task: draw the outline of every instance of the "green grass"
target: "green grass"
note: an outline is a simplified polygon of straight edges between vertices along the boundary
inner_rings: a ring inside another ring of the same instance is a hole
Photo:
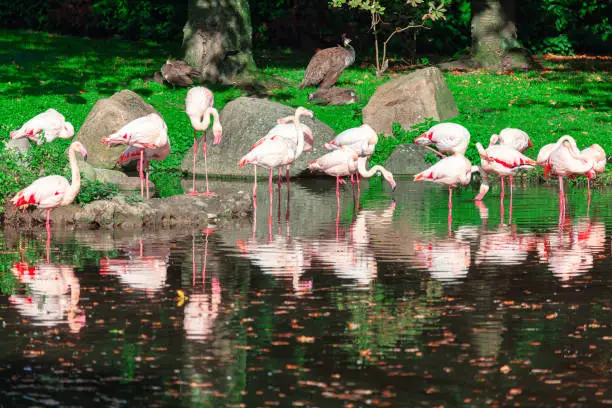
[[[3,67],[3,81],[0,85],[0,140],[7,140],[11,131],[33,116],[51,107],[61,111],[78,131],[95,102],[123,89],[134,90],[160,112],[168,125],[173,152],[164,162],[153,162],[152,180],[168,181],[170,177],[178,178],[183,155],[192,146],[192,131],[184,111],[185,89],[174,89],[144,80],[160,67],[169,55],[178,55],[177,44],[136,43],[113,39],[95,40],[33,32],[0,30],[0,63]],[[565,134],[573,135],[582,147],[597,142],[610,154],[612,150],[609,128],[612,103],[612,88],[608,64],[575,66],[565,63],[548,63],[547,71],[501,75],[475,72],[464,74],[446,73],[445,78],[454,95],[461,114],[453,120],[466,126],[472,134],[472,143],[479,141],[488,143],[489,136],[505,127],[518,127],[529,133],[535,145],[527,154],[533,157],[539,148]],[[270,86],[263,92],[252,86],[234,87],[212,86],[216,106],[221,109],[230,101],[249,92],[292,106],[306,105],[308,90],[297,90],[310,55],[295,54],[288,50],[258,50],[257,63],[261,70],[257,77]],[[309,106],[317,117],[337,132],[361,124],[361,111],[379,84],[398,74],[393,74],[378,80],[366,64],[350,68],[343,74],[338,85],[355,89],[362,102],[352,106],[332,107]],[[51,174],[58,169],[66,170],[63,151],[70,142],[57,140],[54,147],[46,147],[44,160],[40,159],[41,174]],[[381,138],[374,160],[381,163],[389,155],[395,145],[408,142],[423,129],[423,124],[410,132],[398,130],[393,137]],[[8,188],[0,188],[0,196],[10,195],[32,177],[15,180]],[[476,161],[476,150],[472,145],[468,151],[468,157]]]

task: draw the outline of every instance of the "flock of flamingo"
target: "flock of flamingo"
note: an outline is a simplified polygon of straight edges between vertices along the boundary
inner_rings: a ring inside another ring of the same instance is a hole
[[[464,156],[470,142],[470,133],[465,127],[454,123],[442,123],[434,126],[413,141],[417,144],[425,146],[443,157],[440,161],[414,177],[414,181],[432,181],[449,187],[448,207],[452,210],[452,191],[458,184],[467,185],[471,180],[472,173],[479,172],[482,180],[480,191],[474,200],[481,200],[489,189],[489,174],[497,174],[501,179],[503,197],[505,176],[509,178],[512,196],[513,178],[519,171],[539,165],[545,169],[545,175],[551,174],[558,177],[560,188],[560,204],[565,204],[563,178],[585,175],[589,180],[605,170],[606,155],[601,146],[594,144],[581,151],[571,136],[563,136],[555,143],[542,147],[535,161],[522,153],[532,145],[528,134],[518,129],[508,128],[491,137],[489,146],[485,149],[480,143],[476,143],[481,162],[480,166],[474,165]],[[303,116],[313,118],[313,111],[298,106],[293,116],[278,119],[277,124],[263,137],[253,144],[249,152],[239,160],[238,166],[253,165],[254,173],[253,202],[257,206],[257,166],[269,169],[268,191],[272,194],[273,170],[278,169],[278,182],[280,187],[283,166],[286,173],[286,181],[289,186],[289,170],[301,154],[312,149],[314,138],[313,131],[299,120]],[[360,177],[370,177],[379,171],[395,191],[396,185],[393,175],[381,165],[366,169],[367,160],[373,153],[379,137],[368,124],[340,132],[332,141],[324,144],[324,148],[330,152],[308,164],[310,170],[323,172],[336,178],[336,196],[340,207],[339,185],[344,182],[343,177],[350,177],[353,187],[356,183],[359,191]],[[127,147],[118,160],[121,164],[137,159],[143,197],[145,188],[149,197],[148,167],[151,160],[163,160],[171,152],[167,125],[160,116],[154,113],[129,122],[116,132],[100,140],[108,146],[123,145]],[[209,89],[199,86],[189,89],[186,99],[186,111],[194,131],[193,188],[189,195],[213,195],[208,186],[206,129],[210,126],[212,116],[213,144],[219,144],[223,136],[218,111],[214,107],[214,95]],[[70,204],[80,190],[80,172],[75,153],[79,151],[86,160],[87,151],[81,142],[74,141],[67,152],[72,173],[72,183],[62,176],[55,175],[40,178],[16,194],[11,201],[16,208],[33,205],[47,210],[46,227],[50,238],[50,209]],[[27,138],[39,144],[44,140],[50,142],[57,138],[71,138],[74,134],[74,128],[58,111],[50,109],[25,123],[21,128],[9,134],[13,139]],[[197,132],[205,132],[202,141],[206,182],[206,191],[200,194],[195,187],[196,164],[198,147]]]

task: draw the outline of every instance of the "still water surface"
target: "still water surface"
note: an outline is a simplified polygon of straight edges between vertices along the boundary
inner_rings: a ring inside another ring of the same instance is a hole
[[[567,215],[560,220],[555,187],[519,185],[512,200],[499,201],[499,190],[492,190],[480,206],[471,201],[476,192],[468,188],[454,194],[452,220],[447,210],[447,192],[437,186],[400,181],[395,194],[377,179],[365,184],[358,204],[344,186],[341,209],[337,211],[333,179],[292,185],[288,199],[285,187],[269,203],[266,189],[261,187],[255,225],[248,218],[216,231],[184,230],[149,232],[93,231],[55,231],[48,261],[42,231],[28,235],[6,229],[0,240],[0,406],[136,406],[357,407],[370,406],[407,407],[430,406],[465,407],[504,406],[589,407],[610,404],[611,323],[612,221],[610,190],[595,191],[588,207],[585,189],[569,188]],[[215,183],[212,189],[250,189],[248,183]]]

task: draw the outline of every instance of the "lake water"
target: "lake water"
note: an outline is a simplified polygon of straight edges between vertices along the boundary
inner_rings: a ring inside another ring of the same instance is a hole
[[[265,182],[260,184],[255,226],[250,219],[232,221],[232,226],[212,231],[55,231],[47,261],[44,229],[28,234],[6,229],[0,239],[0,406],[292,407],[418,407],[423,406],[476,407],[492,406],[589,407],[610,403],[612,245],[612,190],[595,190],[588,206],[584,188],[568,187],[566,216],[560,219],[556,186],[517,186],[512,199],[499,200],[499,189],[492,189],[481,206],[471,201],[477,191],[470,188],[455,192],[452,220],[447,209],[447,191],[439,186],[400,180],[395,194],[378,178],[363,184],[359,203],[354,202],[348,185],[343,187],[341,209],[337,210],[333,178],[292,184],[289,198],[285,187],[269,202]],[[212,190],[249,189],[249,183],[212,181]]]

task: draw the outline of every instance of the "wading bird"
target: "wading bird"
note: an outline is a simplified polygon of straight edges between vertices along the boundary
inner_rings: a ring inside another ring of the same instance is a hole
[[[325,49],[318,51],[311,59],[306,69],[303,80],[298,88],[302,89],[308,86],[313,86],[318,85],[322,88],[328,88],[335,84],[342,72],[348,67],[354,63],[355,59],[355,50],[350,44],[351,40],[344,33],[342,37],[343,42],[343,46],[338,46]]]
[[[141,185],[141,196],[144,196],[144,186],[145,182],[144,171],[149,169],[145,169],[145,154],[151,155],[151,158],[160,157],[166,158],[170,151],[170,144],[167,133],[168,129],[164,121],[159,115],[152,113],[129,122],[116,132],[100,140],[109,146],[118,145],[125,145],[137,148],[132,153],[140,155],[139,174]],[[147,189],[147,199],[148,197],[148,170],[146,179]]]
[[[288,170],[288,166],[294,163],[302,153],[304,148],[304,133],[299,120],[301,116],[313,117],[313,112],[302,107],[298,107],[295,112],[294,119],[294,129],[296,133],[297,140],[297,144],[292,140],[282,137],[271,137],[260,144],[252,147],[250,151],[240,159],[238,166],[242,167],[247,164],[252,164],[254,168],[254,185],[253,189],[254,205],[256,205],[257,178],[256,173],[256,167],[259,166],[269,169],[269,192],[272,196],[272,183],[273,169],[283,166]]]
[[[477,142],[476,146],[480,156],[481,160],[480,172],[482,177],[482,182],[479,194],[474,199],[480,201],[489,190],[488,177],[488,173],[494,173],[500,176],[502,189],[501,194],[503,198],[505,193],[504,186],[504,177],[508,176],[510,185],[510,193],[512,197],[513,185],[513,176],[521,170],[525,169],[529,169],[536,165],[536,162],[512,147],[507,145],[491,145],[485,150],[481,143]]]
[[[21,128],[10,133],[11,139],[26,138],[40,145],[43,141],[50,142],[57,138],[61,138],[66,139],[71,138],[74,134],[74,129],[71,123],[66,121],[63,115],[54,109],[48,109],[48,110],[36,116],[25,123]]]
[[[498,143],[502,145],[509,146],[522,153],[527,149],[534,146],[530,139],[527,133],[519,129],[513,128],[503,128],[499,135],[495,134],[491,136],[490,141],[489,147],[493,145]]]
[[[447,157],[442,153],[448,153],[452,155],[457,154],[465,154],[470,141],[470,133],[464,126],[453,123],[441,123],[432,127],[426,132],[415,138],[414,143],[418,145],[423,146],[442,157]],[[438,150],[433,149],[428,146],[434,144]]]
[[[192,192],[188,195],[215,195],[209,190],[207,164],[207,149],[206,130],[210,124],[210,116],[213,115],[213,124],[212,128],[214,137],[213,144],[219,144],[222,137],[222,127],[219,118],[218,111],[213,107],[214,101],[214,95],[209,89],[202,87],[194,87],[188,91],[186,99],[186,112],[190,119],[194,132],[193,159],[193,183]],[[206,192],[202,193],[198,193],[195,186],[197,151],[198,146],[197,139],[197,131],[204,131],[202,144],[205,167]]]
[[[83,145],[78,141],[72,143],[68,149],[69,162],[72,173],[72,184],[64,177],[57,175],[48,176],[40,178],[24,189],[20,191],[11,199],[11,203],[17,208],[33,205],[46,210],[47,245],[50,244],[51,229],[50,228],[50,213],[53,208],[69,205],[74,200],[80,189],[80,171],[75,154],[78,150],[86,161],[87,155],[87,151]]]

